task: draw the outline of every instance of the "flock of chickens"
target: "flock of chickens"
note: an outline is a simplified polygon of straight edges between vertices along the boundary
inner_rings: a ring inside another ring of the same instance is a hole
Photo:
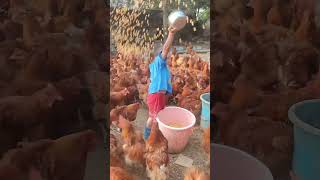
[[[192,46],[190,43],[187,47],[187,56],[179,55],[174,48],[171,56],[168,60],[168,65],[172,74],[172,81],[173,93],[168,100],[175,103],[179,106],[187,109],[194,113],[198,117],[200,114],[201,104],[200,95],[210,91],[210,78],[209,63],[201,60],[199,56],[192,50]],[[119,54],[118,57],[111,61],[110,70],[111,75],[110,82],[111,86],[110,101],[110,108],[112,109],[116,106],[121,106],[125,104],[130,104],[130,102],[136,102],[140,99],[146,104],[149,82],[149,68],[148,66],[152,59],[145,61],[141,58],[140,59],[131,55],[125,55]]]
[[[116,136],[110,133],[110,176],[112,180],[133,180],[138,178],[134,175],[130,174],[127,170],[128,167],[138,167],[142,171],[146,170],[148,177],[152,180],[167,180],[169,171],[168,166],[169,162],[168,143],[156,123],[152,125],[150,136],[147,141],[144,140],[141,131],[135,129],[131,122],[135,120],[142,101],[146,104],[149,82],[149,70],[148,66],[152,59],[147,60],[131,55],[117,54],[119,55],[111,60],[110,71],[111,75],[110,82],[111,86],[110,99],[110,125],[112,123],[121,129],[121,138],[117,140]],[[209,64],[201,60],[192,49],[192,45],[188,45],[188,55],[184,57],[178,55],[175,50],[167,62],[172,74],[173,95],[168,100],[174,102],[179,106],[187,109],[191,111],[196,115],[200,114],[201,105],[200,94],[210,91],[209,80]],[[185,175],[185,180],[209,180],[209,176],[203,171],[197,168],[190,168]],[[210,130],[209,128],[204,131],[203,145],[204,149],[210,158]]]
[[[107,88],[108,70],[107,56],[105,39],[108,38],[105,31],[108,12],[103,1],[95,0],[1,0],[0,37],[0,179],[25,180],[80,180],[84,178],[87,156],[88,152],[93,151],[102,138],[99,134],[99,124],[106,121]]]
[[[214,33],[212,34],[213,70],[212,80],[215,103],[212,112],[219,122],[220,142],[246,151],[261,160],[269,167],[276,178],[288,176],[291,167],[293,144],[293,128],[287,117],[289,106],[303,100],[320,98],[319,49],[319,41],[320,30],[316,28],[314,8],[316,1],[310,0],[285,0],[281,1],[257,0],[242,0],[238,1],[232,0],[218,0],[213,3],[214,11]]]
[[[139,164],[148,171],[150,179],[165,179],[167,171],[166,167],[169,163],[167,141],[157,126],[153,126],[149,140],[145,142],[142,137],[141,132],[137,132],[130,122],[136,119],[137,112],[140,106],[139,99],[146,100],[148,81],[148,63],[134,57],[125,57],[121,55],[116,59],[108,60],[109,53],[106,46],[106,39],[108,39],[106,18],[109,12],[103,1],[97,0],[1,0],[0,35],[0,163],[0,179],[27,180],[52,180],[79,180],[84,178],[87,154],[95,148],[102,138],[99,133],[100,124],[105,124],[109,112],[106,107],[109,103],[111,122],[115,122],[122,130],[123,147],[119,147],[120,143],[110,133],[111,178],[124,180],[135,178],[130,175],[126,178],[123,160],[129,165]],[[171,100],[199,115],[200,111],[200,94],[209,91],[209,67],[208,63],[201,61],[189,46],[189,57],[180,57],[174,52],[168,63],[172,71],[174,95]],[[198,169],[189,169],[186,179],[209,178],[204,172]],[[204,132],[204,148],[209,156],[210,144],[210,129]],[[109,80],[111,85],[110,100],[108,96]]]

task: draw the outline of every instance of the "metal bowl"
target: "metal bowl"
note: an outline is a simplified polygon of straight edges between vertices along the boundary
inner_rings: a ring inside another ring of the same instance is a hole
[[[187,21],[187,17],[182,11],[178,10],[176,11],[175,11],[170,14],[168,18],[169,22],[170,25],[175,28],[179,31],[180,30],[186,25]]]

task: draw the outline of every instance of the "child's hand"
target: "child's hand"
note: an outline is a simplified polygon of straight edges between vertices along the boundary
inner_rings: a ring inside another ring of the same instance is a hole
[[[175,34],[177,31],[177,29],[171,26],[168,28],[169,33]]]

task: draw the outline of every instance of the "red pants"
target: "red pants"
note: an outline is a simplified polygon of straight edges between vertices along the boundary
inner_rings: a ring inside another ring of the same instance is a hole
[[[162,93],[158,92],[160,93],[148,94],[147,101],[148,106],[149,110],[149,117],[152,117],[150,118],[155,119],[157,115],[158,112],[165,108],[167,101],[167,96],[163,93]]]

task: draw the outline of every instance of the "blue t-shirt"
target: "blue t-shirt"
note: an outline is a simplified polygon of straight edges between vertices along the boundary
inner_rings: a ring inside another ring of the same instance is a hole
[[[149,94],[152,94],[158,92],[162,90],[166,91],[171,94],[172,94],[171,76],[170,73],[168,66],[167,67],[166,59],[163,59],[161,53],[163,52],[160,52],[149,66],[150,72],[150,79],[151,81],[149,87]]]

